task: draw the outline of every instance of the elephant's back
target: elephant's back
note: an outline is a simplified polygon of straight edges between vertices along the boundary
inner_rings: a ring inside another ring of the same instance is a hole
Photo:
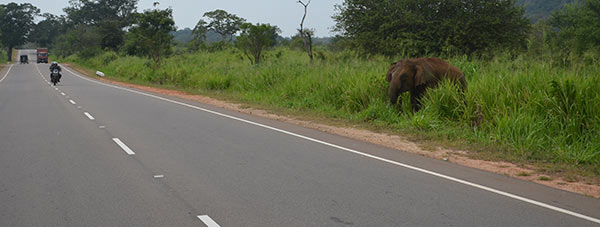
[[[437,74],[447,78],[456,83],[459,83],[462,88],[466,89],[467,85],[465,77],[462,71],[457,67],[442,59],[438,58],[426,58],[425,60],[429,63],[431,67],[437,71]]]

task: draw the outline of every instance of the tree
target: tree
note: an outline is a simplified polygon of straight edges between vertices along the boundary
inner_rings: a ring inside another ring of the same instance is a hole
[[[74,54],[79,54],[81,57],[86,58],[92,57],[101,51],[100,46],[102,42],[102,36],[99,35],[100,32],[98,27],[82,24],[80,24],[68,30],[64,33],[56,38],[53,45],[55,53],[60,56],[65,57]]]
[[[100,47],[103,49],[109,49],[115,51],[117,51],[119,47],[123,44],[124,40],[125,32],[122,27],[122,22],[117,20],[102,20],[97,26],[98,30],[98,34],[101,38],[101,42]]]
[[[193,30],[192,29],[193,39],[196,40],[203,41],[207,38],[206,37],[208,30],[208,26],[207,28],[208,23],[205,21],[201,19],[200,19]]]
[[[205,43],[207,36],[208,31],[207,22],[201,19],[200,19],[192,31],[192,39],[188,44],[188,45],[190,51],[195,51],[200,50],[201,46],[205,46]]]
[[[311,0],[310,0],[306,3],[300,0],[298,0],[298,3],[301,4],[304,8],[304,14],[302,20],[300,24],[300,29],[298,29],[298,31],[303,40],[305,50],[307,53],[312,64],[313,61],[312,42],[312,35],[313,37],[314,33],[312,30],[304,28],[304,22],[306,18],[307,13],[307,9],[311,2]]]
[[[258,23],[255,25],[248,23],[244,23],[241,27],[242,32],[236,41],[236,45],[239,49],[243,51],[246,56],[251,62],[253,64],[259,64],[263,57],[263,53],[266,49],[271,47],[276,44],[276,40],[280,31],[278,27],[267,24],[262,24]]]
[[[39,22],[34,26],[32,31],[30,37],[29,41],[37,43],[40,47],[49,47],[56,38],[62,34],[66,32],[66,18],[63,16],[58,16],[46,13],[42,15],[45,19]]]
[[[134,50],[138,54],[144,55],[150,58],[154,63],[155,68],[160,68],[162,58],[170,54],[173,37],[170,33],[176,31],[175,23],[172,16],[172,8],[168,8],[164,10],[157,9],[151,10],[145,10],[144,13],[137,13],[134,18],[136,18],[128,36],[128,41],[127,45],[130,50]]]
[[[121,22],[122,28],[130,24],[137,9],[137,4],[138,0],[69,0],[70,6],[63,9],[71,23],[76,24],[97,25],[103,21],[108,20],[113,20]]]
[[[123,44],[125,33],[124,28],[130,26],[132,22],[134,14],[136,13],[138,0],[70,0],[69,2],[70,6],[63,9],[71,26],[84,25],[97,27],[99,31],[97,35],[101,36],[102,43],[101,41],[99,48],[116,50]]]
[[[229,42],[231,42],[234,34],[240,31],[240,27],[245,21],[245,19],[239,17],[233,14],[231,14],[223,10],[214,10],[216,11],[206,12],[203,16],[209,18],[208,25],[206,25],[207,30],[211,30],[221,35],[221,42],[225,41],[225,38],[229,36]]]
[[[548,53],[549,47],[547,40],[549,28],[547,22],[539,19],[537,23],[533,24],[530,35],[528,39],[527,52],[530,57],[538,58],[542,58],[546,54]]]
[[[39,9],[28,3],[18,4],[14,3],[10,3],[5,5],[0,5],[0,32],[3,36],[0,36],[0,42],[8,49],[7,53],[9,62],[12,60],[12,49],[17,46],[23,44],[28,40],[30,32],[33,29],[35,16],[39,14]]]
[[[600,48],[600,1],[596,0],[584,0],[582,3],[577,2],[566,5],[563,9],[554,12],[548,22],[551,28],[549,33],[551,46],[557,48],[556,52],[567,53],[574,52],[575,55],[580,55],[589,49]]]
[[[370,0],[345,0],[342,5],[336,5],[337,12],[333,17],[336,22],[335,28],[350,46],[366,54],[382,54],[390,56],[400,55],[413,56],[421,56],[429,54],[465,55],[475,55],[488,54],[497,51],[524,49],[530,26],[529,22],[523,15],[523,9],[515,5],[515,0],[392,0],[388,1]]]

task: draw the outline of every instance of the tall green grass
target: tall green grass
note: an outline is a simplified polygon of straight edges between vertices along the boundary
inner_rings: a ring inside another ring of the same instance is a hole
[[[109,78],[144,84],[160,84],[197,93],[222,96],[243,102],[292,111],[298,111],[328,118],[335,118],[357,123],[367,123],[384,129],[418,132],[455,141],[496,146],[514,157],[537,162],[550,162],[591,167],[600,176],[600,67],[597,63],[567,68],[553,66],[548,62],[521,57],[516,59],[503,58],[485,61],[457,57],[448,60],[465,72],[468,83],[468,89],[463,95],[451,83],[443,83],[438,88],[428,91],[421,111],[413,114],[409,109],[408,94],[403,94],[403,110],[399,111],[387,104],[387,83],[384,78],[391,60],[380,57],[365,59],[348,52],[322,52],[322,58],[311,65],[302,52],[285,49],[278,49],[271,52],[267,60],[258,66],[251,65],[235,49],[212,53],[204,52],[174,56],[166,60],[163,68],[154,72],[148,60],[136,57],[122,57],[111,51],[90,59],[72,57],[67,60],[105,73]]]

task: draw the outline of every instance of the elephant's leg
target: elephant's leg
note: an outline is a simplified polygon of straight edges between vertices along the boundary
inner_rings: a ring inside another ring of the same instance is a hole
[[[426,87],[420,86],[415,88],[411,91],[411,104],[413,111],[413,112],[417,112],[421,107],[421,100],[424,94],[425,88]]]

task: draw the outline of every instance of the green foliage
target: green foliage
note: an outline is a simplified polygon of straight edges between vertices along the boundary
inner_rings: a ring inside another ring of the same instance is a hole
[[[71,24],[77,24],[96,25],[105,21],[117,21],[121,23],[121,28],[127,26],[131,21],[137,9],[137,4],[138,0],[70,0],[69,3],[70,6],[63,9],[67,16]]]
[[[198,22],[192,31],[193,39],[199,41],[204,41],[206,38],[207,33],[209,29],[208,24],[208,23],[201,19]]]
[[[542,58],[546,58],[549,53],[548,37],[549,25],[544,21],[540,20],[533,24],[529,37],[527,41],[527,55],[530,57],[538,58],[538,59]]]
[[[117,51],[119,47],[123,44],[124,40],[125,32],[122,27],[122,22],[117,20],[102,20],[98,25],[98,33],[101,38],[101,42],[100,49],[109,49],[115,51]]]
[[[79,54],[83,57],[87,58],[92,57],[101,51],[100,47],[102,42],[102,36],[97,35],[100,33],[99,28],[94,26],[81,24],[70,29],[65,33],[57,37],[55,41],[53,50],[57,55],[61,57],[65,57],[74,54]]]
[[[229,42],[231,42],[234,34],[241,30],[241,26],[245,21],[245,19],[239,17],[234,14],[231,14],[223,10],[218,9],[216,10],[207,12],[202,16],[208,18],[208,23],[201,19],[196,26],[195,30],[199,31],[206,31],[210,30],[215,32],[221,35],[221,42],[224,42],[229,35]],[[201,26],[202,28],[197,27]]]
[[[567,63],[570,59],[572,53],[575,56],[582,56],[591,51],[595,54],[600,55],[600,1],[596,0],[585,0],[580,3],[577,2],[567,5],[562,9],[553,13],[548,23],[550,27],[548,40],[554,52],[562,53],[563,58]]]
[[[123,44],[125,40],[125,28],[131,25],[134,16],[137,10],[137,4],[138,0],[99,0],[95,1],[87,0],[73,0],[69,2],[69,6],[63,9],[66,14],[66,21],[62,26],[62,30],[68,30],[69,32],[86,27],[86,39],[90,39],[92,35],[97,37],[92,43],[88,43],[83,49],[74,49],[72,44],[67,41],[74,38],[64,37],[57,39],[55,45],[59,48],[58,52],[64,53],[68,55],[74,52],[86,55],[97,52],[98,49],[102,50],[106,49],[117,51]]]
[[[246,23],[241,25],[242,32],[236,41],[236,47],[243,51],[247,58],[254,64],[259,64],[261,60],[264,56],[263,54],[266,49],[271,47],[276,44],[276,39],[280,30],[280,29],[275,26],[272,26],[268,24],[258,24],[254,25],[249,23]]]
[[[88,67],[106,72],[106,76],[114,79],[146,84],[163,83],[170,87],[177,87],[192,92],[231,98],[240,102],[264,106],[270,108],[348,121],[354,124],[366,124],[390,130],[424,133],[432,137],[485,145],[494,144],[512,157],[543,162],[565,163],[580,166],[595,166],[600,165],[600,101],[600,78],[596,75],[600,68],[598,64],[586,65],[584,70],[573,67],[553,67],[547,59],[499,57],[492,61],[472,60],[462,57],[453,58],[448,60],[463,71],[469,83],[466,93],[460,93],[452,83],[442,83],[438,88],[428,90],[421,110],[413,114],[408,108],[408,94],[404,94],[403,100],[405,109],[399,112],[388,104],[387,91],[388,85],[384,78],[390,59],[379,57],[365,59],[353,52],[325,52],[326,58],[311,65],[301,50],[280,48],[275,51],[280,56],[263,62],[258,66],[249,65],[232,49],[214,52],[200,52],[175,56],[166,59],[162,68],[155,70],[142,57],[117,57],[116,53],[106,53],[90,59],[70,59]]]
[[[160,67],[162,59],[170,54],[173,37],[170,33],[175,31],[175,24],[172,15],[172,9],[169,8],[164,10],[157,9],[144,11],[144,13],[137,13],[135,16],[135,21],[128,35],[128,42],[126,45],[129,50],[134,50],[134,54],[144,55],[151,58],[156,68]]]
[[[488,54],[497,51],[511,51],[523,49],[529,29],[529,21],[524,17],[522,8],[515,6],[515,0],[504,0],[482,1],[478,0],[458,1],[432,0],[401,0],[389,1],[367,0],[345,0],[342,5],[336,5],[337,13],[333,17],[336,22],[335,30],[345,38],[348,45],[364,53],[371,54],[383,54],[389,56],[421,56],[430,54],[437,55],[443,54],[450,55],[475,55]]]
[[[45,19],[37,23],[34,27],[31,33],[29,41],[36,43],[41,47],[50,47],[56,38],[62,34],[66,32],[66,18],[63,16],[57,16],[47,13],[42,15]]]
[[[0,4],[0,43],[8,49],[7,54],[9,61],[12,59],[12,49],[17,46],[26,43],[29,37],[30,32],[33,29],[35,16],[39,15],[39,9],[29,3],[18,4],[16,3]]]

